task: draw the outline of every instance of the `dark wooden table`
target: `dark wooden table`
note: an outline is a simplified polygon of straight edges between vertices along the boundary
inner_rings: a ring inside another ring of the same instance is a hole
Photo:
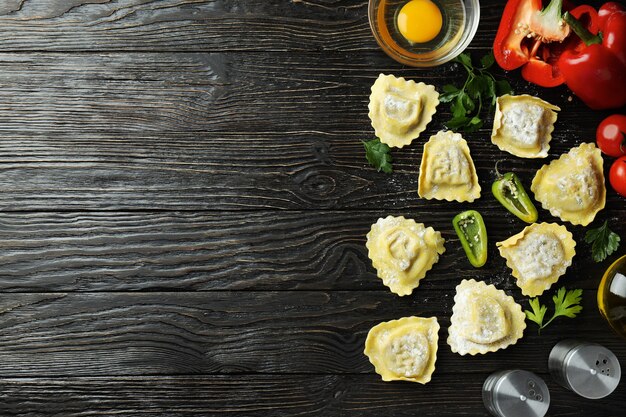
[[[591,259],[589,247],[582,240],[585,228],[568,225],[578,243],[575,261],[558,285],[584,288],[584,310],[580,318],[558,320],[539,337],[531,323],[518,345],[479,357],[453,355],[445,342],[455,287],[462,278],[481,278],[505,290],[528,307],[493,243],[520,231],[525,225],[504,210],[488,192],[496,160],[520,174],[527,187],[534,173],[547,160],[522,160],[498,151],[489,141],[490,125],[467,136],[483,189],[483,197],[472,205],[421,200],[415,191],[423,141],[394,152],[394,174],[377,173],[367,165],[360,141],[374,138],[367,115],[369,88],[381,71],[441,85],[462,80],[463,70],[452,64],[424,71],[399,65],[381,53],[369,31],[366,0],[4,0],[0,12],[0,416],[142,416],[213,415],[282,416],[486,416],[480,393],[483,381],[495,369],[524,368],[545,377],[553,397],[550,416],[619,416],[626,406],[626,382],[604,401],[585,400],[556,385],[547,372],[547,352],[562,338],[576,336],[612,348],[626,368],[626,342],[612,334],[597,312],[595,297],[601,271],[619,254],[596,266]],[[376,276],[365,250],[365,235],[377,218],[391,214],[412,217],[443,232],[447,251],[413,295],[401,298],[391,294]],[[442,325],[436,373],[430,384],[383,383],[362,352],[366,333],[376,323],[409,315],[437,316]],[[506,75],[518,92],[536,94],[562,107],[548,161],[582,142],[594,141],[595,126],[608,112],[591,112],[564,88],[547,90],[526,84],[516,72]],[[451,226],[452,216],[470,207],[485,214],[491,242],[488,264],[479,270],[469,266]],[[504,2],[485,0],[478,34],[468,50],[477,58],[490,50]],[[609,189],[606,207],[594,224],[607,220],[626,241],[626,202]],[[450,113],[443,104],[425,134],[425,138],[442,128]],[[541,209],[540,221],[558,221]]]

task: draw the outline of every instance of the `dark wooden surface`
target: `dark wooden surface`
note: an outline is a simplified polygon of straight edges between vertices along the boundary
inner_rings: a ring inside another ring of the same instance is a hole
[[[601,402],[582,399],[555,384],[547,373],[547,355],[556,341],[572,336],[600,343],[612,349],[626,367],[626,342],[612,334],[597,312],[594,295],[602,271],[618,254],[598,265],[591,260],[582,227],[568,226],[578,243],[577,255],[560,284],[584,289],[584,311],[578,319],[557,321],[539,337],[531,323],[522,341],[506,350],[477,357],[453,355],[445,342],[455,287],[462,278],[481,278],[507,291],[526,307],[526,303],[493,243],[520,231],[525,225],[504,211],[488,191],[497,159],[506,170],[516,170],[527,185],[544,160],[521,160],[499,151],[489,141],[490,126],[467,136],[484,194],[473,205],[421,200],[416,194],[421,142],[394,152],[394,174],[378,174],[366,164],[360,140],[374,138],[367,114],[369,88],[381,71],[441,86],[462,79],[463,71],[452,64],[429,70],[407,68],[390,60],[378,48],[368,29],[366,0],[4,0],[0,6],[0,416],[176,416],[181,415],[306,416],[487,416],[480,395],[482,382],[494,370],[523,367],[545,377],[553,398],[550,416],[619,416],[626,405],[626,382]],[[365,251],[365,235],[377,218],[391,214],[412,217],[443,232],[447,251],[413,295],[401,298],[391,294],[376,276]],[[436,315],[442,324],[436,373],[428,385],[382,382],[362,353],[366,332],[376,323],[409,315]],[[548,161],[582,142],[593,141],[596,124],[608,113],[590,111],[564,88],[548,90],[527,84],[514,72],[505,75],[517,92],[535,94],[562,107]],[[468,264],[449,221],[457,212],[471,207],[485,214],[491,243],[486,267],[476,270]],[[469,50],[476,58],[488,52],[505,2],[484,0],[479,31]],[[609,189],[606,208],[598,215],[626,239],[626,202]],[[442,104],[424,136],[437,132],[450,114]],[[540,210],[541,221],[555,221],[546,211]]]

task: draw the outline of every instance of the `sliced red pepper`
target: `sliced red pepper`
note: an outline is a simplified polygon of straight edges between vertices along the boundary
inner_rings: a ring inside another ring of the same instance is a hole
[[[521,182],[515,173],[510,172],[500,176],[492,185],[492,193],[501,204],[510,212],[525,222],[531,224],[535,222],[538,218],[538,212],[524,188]]]
[[[561,14],[563,6],[562,0],[552,0],[545,9],[541,9],[542,4],[541,0],[509,0],[506,4],[493,46],[494,56],[500,67],[506,70],[511,70],[522,67],[522,77],[528,81],[546,87],[553,87],[563,83],[564,79],[556,63],[562,50],[561,43],[569,34],[569,27],[562,22]],[[565,9],[569,9],[569,5],[565,5]]]
[[[462,246],[470,263],[475,267],[481,267],[487,262],[487,237],[486,228],[482,216],[477,211],[469,210],[456,215],[453,220],[453,226],[460,240]]]
[[[566,13],[564,17],[568,24],[585,44],[573,50],[565,51],[560,57],[557,63],[566,80],[567,86],[586,104],[593,109],[603,109],[618,108],[626,105],[626,11],[614,5],[607,6],[598,16],[598,28],[602,35],[595,34],[589,30],[572,14]]]

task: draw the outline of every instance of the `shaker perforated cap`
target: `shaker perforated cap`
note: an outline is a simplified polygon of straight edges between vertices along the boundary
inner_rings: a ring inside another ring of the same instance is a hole
[[[550,395],[544,380],[530,372],[522,370],[507,370],[493,373],[484,381],[482,392],[485,406],[493,416],[500,417],[543,417],[547,413],[550,402]]]
[[[553,348],[550,354],[548,363],[551,374],[559,384],[588,399],[597,399],[605,397],[612,393],[618,385],[621,377],[621,369],[617,357],[608,349],[598,344],[569,339],[557,343]]]

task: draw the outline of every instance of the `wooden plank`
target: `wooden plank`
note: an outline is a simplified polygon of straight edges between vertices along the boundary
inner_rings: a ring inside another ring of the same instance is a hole
[[[424,290],[452,290],[458,283],[460,277],[473,277],[491,281],[503,288],[516,289],[515,281],[494,244],[522,230],[525,224],[504,214],[504,209],[499,209],[499,215],[486,217],[490,238],[489,261],[483,268],[475,269],[468,263],[451,224],[451,218],[457,213],[458,207],[440,207],[432,213],[394,210],[384,211],[207,212],[203,213],[183,212],[0,213],[0,291],[107,291],[150,290],[388,290],[376,276],[365,246],[365,236],[377,218],[390,214],[411,216],[441,232],[446,241],[446,251],[415,292],[418,296]],[[572,228],[578,245],[573,264],[558,285],[595,290],[604,269],[620,254],[615,254],[600,265],[591,261],[589,246],[582,239],[585,228]],[[611,226],[626,238],[626,224],[614,220]]]
[[[3,394],[0,410],[3,416],[60,415],[71,417],[90,416],[196,415],[279,416],[334,416],[357,415],[365,417],[392,416],[414,417],[418,411],[422,417],[467,416],[490,416],[483,405],[480,393],[482,383],[489,373],[480,371],[471,374],[451,375],[445,379],[436,377],[426,386],[408,383],[384,383],[375,375],[219,375],[208,377],[181,376],[177,377],[124,377],[48,379],[44,378],[31,378],[0,379],[0,384]],[[550,416],[570,416],[591,415],[600,417],[620,415],[626,390],[626,384],[620,384],[612,395],[599,401],[590,401],[576,395],[559,386],[546,374],[541,374],[549,388],[551,397]]]
[[[307,131],[360,132],[364,139],[373,137],[367,108],[371,86],[380,72],[391,72],[441,86],[465,77],[464,70],[454,63],[431,69],[418,70],[404,67],[375,52],[343,53],[305,52],[297,54],[289,53],[109,53],[67,54],[45,53],[0,53],[0,124],[2,131],[125,132],[188,132],[192,131],[275,132]],[[554,143],[561,136],[569,141],[587,139],[580,133],[591,131],[605,113],[589,112],[577,99],[570,103],[563,88],[540,92],[543,98],[563,108]],[[447,106],[442,105],[427,134],[438,131],[450,116]],[[515,78],[516,91],[537,94],[539,89]],[[482,131],[468,137],[485,138],[490,130],[488,122]]]
[[[413,315],[438,317],[441,327],[436,374],[446,380],[446,375],[463,374],[478,369],[486,373],[511,366],[546,373],[548,352],[556,342],[569,335],[600,343],[614,351],[623,364],[626,359],[626,351],[622,340],[612,334],[597,312],[594,291],[584,291],[584,311],[575,319],[560,319],[538,337],[535,327],[529,326],[524,339],[508,349],[482,356],[466,357],[451,353],[445,341],[454,291],[419,291],[415,296],[400,298],[387,292],[293,292],[133,293],[91,293],[5,294],[0,300],[0,377],[98,376],[252,373],[373,373],[372,367],[362,352],[366,334],[372,326],[382,321]]]
[[[368,165],[360,142],[366,135],[356,132],[292,132],[274,133],[240,132],[219,133],[107,134],[70,131],[54,133],[0,132],[0,189],[0,209],[4,211],[95,210],[130,210],[145,209],[190,210],[308,209],[377,209],[382,214],[389,210],[410,210],[414,213],[430,212],[442,209],[462,210],[467,205],[420,199],[417,193],[417,180],[423,142],[394,152],[394,174],[378,173]],[[528,190],[534,174],[547,160],[523,160],[501,152],[484,137],[468,137],[482,189],[482,198],[472,205],[477,209],[506,216],[514,224],[490,193],[491,182],[496,178],[494,164],[499,159],[501,170],[518,172]],[[577,125],[584,134],[564,136],[567,132],[554,133],[551,160],[591,135],[589,123],[586,128]],[[600,218],[624,218],[623,199],[609,188],[607,208],[601,213]],[[542,211],[542,220],[554,221],[547,211]],[[610,159],[605,164],[608,171]]]
[[[218,51],[234,50],[263,52],[293,50],[336,50],[351,51],[378,50],[367,20],[367,0],[331,1],[273,0],[238,2],[223,0],[127,0],[114,2],[99,0],[42,0],[34,1],[4,0],[0,6],[0,50],[7,51],[49,50],[53,51],[152,50],[187,51],[191,50]],[[473,45],[490,47],[503,6],[497,7],[483,8],[480,28]]]

